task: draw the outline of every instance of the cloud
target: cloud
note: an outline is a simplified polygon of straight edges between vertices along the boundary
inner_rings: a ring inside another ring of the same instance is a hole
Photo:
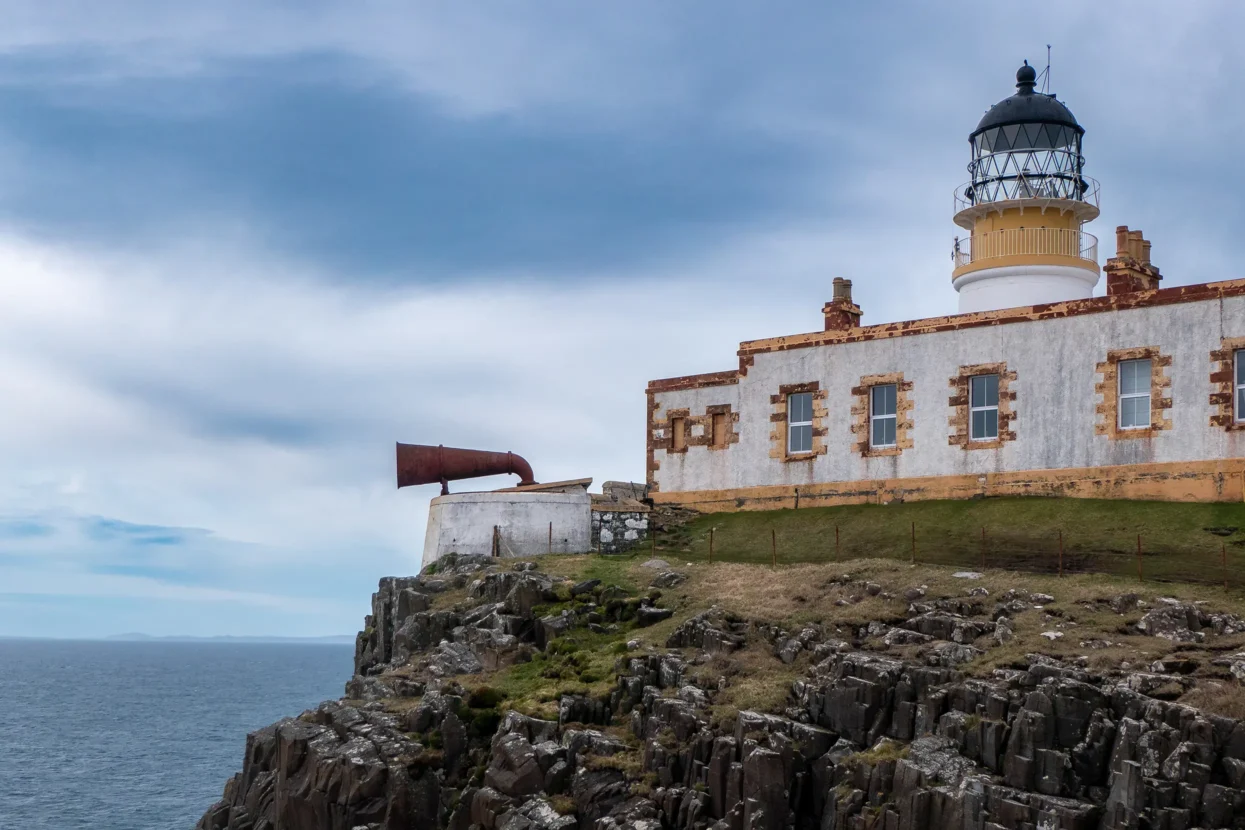
[[[416,569],[430,489],[394,490],[394,440],[520,451],[543,479],[644,477],[643,387],[650,378],[732,368],[739,340],[818,329],[831,278],[850,277],[869,323],[950,313],[951,192],[965,175],[965,138],[985,108],[1010,92],[1015,63],[1055,43],[1054,85],[1086,126],[1090,171],[1104,183],[1103,250],[1116,223],[1145,228],[1171,284],[1229,277],[1245,172],[1233,163],[1244,110],[1230,72],[1243,14],[1237,5],[1111,7],[1059,4],[1036,20],[1026,8],[914,5],[901,15],[790,4],[630,4],[625,10],[556,2],[537,14],[517,2],[436,6],[384,3],[177,7],[136,0],[107,8],[11,2],[0,42],[0,554],[0,634],[32,625],[13,607],[39,608],[38,630],[79,634],[93,617],[153,633],[331,633],[356,628],[378,576]]]

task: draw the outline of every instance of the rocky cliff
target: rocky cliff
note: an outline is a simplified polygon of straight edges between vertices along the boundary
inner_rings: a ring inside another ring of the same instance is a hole
[[[1047,580],[1003,574],[963,574],[883,563],[778,569],[717,565],[671,569],[664,563],[552,556],[539,565],[464,560],[422,577],[382,580],[356,648],[355,672],[343,698],[249,735],[242,768],[198,825],[199,830],[548,829],[879,830],[1101,830],[1245,827],[1245,724],[1236,719],[1245,675],[1245,623],[1234,613],[1238,600],[1211,592],[1211,601],[1114,584],[1102,578]]]

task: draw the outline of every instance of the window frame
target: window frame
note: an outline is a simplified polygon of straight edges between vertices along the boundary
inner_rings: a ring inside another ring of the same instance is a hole
[[[679,452],[686,450],[687,446],[687,418],[684,416],[675,416],[670,418],[670,447],[672,451]]]
[[[870,449],[895,449],[898,445],[898,394],[899,388],[897,383],[885,383],[869,386],[869,415],[868,436]],[[875,393],[886,388],[892,389],[893,410],[888,414],[877,414],[876,409]],[[891,432],[893,439],[890,443],[880,444],[875,442],[875,426],[876,422],[888,420],[892,422]]]
[[[999,411],[999,397],[1000,377],[999,373],[984,373],[986,374],[971,375],[968,379],[968,433],[969,441],[974,443],[993,442],[1000,440]],[[980,379],[991,378],[995,378],[995,401],[993,405],[975,406],[973,402],[974,396],[974,382]],[[973,416],[977,412],[991,412],[995,413],[994,422],[994,434],[981,436],[975,435],[975,420]]]
[[[716,449],[725,448],[728,443],[729,428],[728,413],[723,413],[715,412],[710,414],[709,419],[709,446]]]
[[[1245,349],[1236,349],[1233,353],[1233,423],[1238,424],[1245,424],[1245,407],[1241,406],[1242,396],[1245,391],[1245,382],[1242,377],[1242,369],[1245,365],[1243,361],[1245,357]]]
[[[1117,374],[1117,429],[1124,431],[1143,430],[1152,428],[1153,423],[1152,407],[1153,403],[1153,394],[1152,383],[1154,363],[1153,358],[1145,357],[1118,361],[1116,368]],[[1141,363],[1147,364],[1145,391],[1125,393],[1123,389],[1124,371],[1124,366],[1133,365]],[[1146,416],[1145,424],[1124,425],[1125,400],[1134,400],[1145,398],[1146,403],[1144,410]]]
[[[814,424],[813,401],[813,392],[793,392],[788,394],[786,402],[787,410],[786,450],[788,455],[810,455],[813,451],[812,441]],[[808,421],[792,421],[791,416],[793,399],[801,396],[807,398],[808,404]],[[808,449],[792,450],[792,434],[797,427],[808,427]]]

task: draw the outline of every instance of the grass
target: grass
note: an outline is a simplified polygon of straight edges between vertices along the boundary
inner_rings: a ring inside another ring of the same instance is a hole
[[[909,756],[909,745],[888,739],[883,739],[870,749],[850,755],[846,763],[873,766],[883,762],[901,760]]]
[[[562,576],[577,582],[595,579],[600,579],[603,586],[616,585],[632,593],[639,592],[641,585],[639,580],[641,575],[637,574],[634,566],[648,558],[645,551],[638,551],[628,554],[603,556],[594,554],[542,556],[537,560],[542,571],[558,576]]]
[[[491,691],[499,697],[501,709],[513,709],[528,715],[545,719],[556,719],[558,702],[563,694],[580,695],[595,699],[606,698],[615,684],[615,664],[628,637],[628,625],[620,625],[618,632],[599,634],[578,627],[551,642],[545,651],[536,653],[531,661],[507,667],[486,680]]]
[[[984,567],[1057,572],[1059,567],[1059,535],[1062,530],[1064,571],[1100,572],[1128,576],[1137,575],[1137,539],[1142,538],[1142,575],[1151,579],[1222,583],[1226,572],[1229,583],[1245,587],[1245,503],[1185,503],[1015,497],[973,500],[908,502],[885,505],[859,505],[703,515],[657,540],[657,555],[697,562],[708,561],[710,528],[714,530],[714,561],[769,564],[776,548],[778,563],[828,562],[861,558],[912,559],[915,526],[915,561],[978,569]],[[1226,549],[1226,569],[1221,558]]]
[[[726,684],[716,695],[710,710],[710,720],[718,726],[724,726],[733,722],[741,711],[756,711],[779,715],[787,704],[792,684],[807,671],[807,659],[787,666],[775,657],[767,646],[757,643],[728,655],[720,655],[702,665],[691,668],[690,678],[702,688],[714,688],[722,677],[726,679]]]

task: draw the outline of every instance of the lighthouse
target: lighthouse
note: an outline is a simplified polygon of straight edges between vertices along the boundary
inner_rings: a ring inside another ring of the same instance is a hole
[[[1037,91],[1037,72],[1025,62],[1016,75],[1017,92],[989,109],[970,136],[971,159],[968,168],[972,180],[956,189],[954,222],[970,234],[956,239],[953,251],[953,285],[959,296],[959,312],[966,313],[1090,298],[1100,277],[1096,237],[1084,230],[1085,224],[1098,216],[1099,183],[1083,175],[1083,130],[1069,109],[1053,95]]]

